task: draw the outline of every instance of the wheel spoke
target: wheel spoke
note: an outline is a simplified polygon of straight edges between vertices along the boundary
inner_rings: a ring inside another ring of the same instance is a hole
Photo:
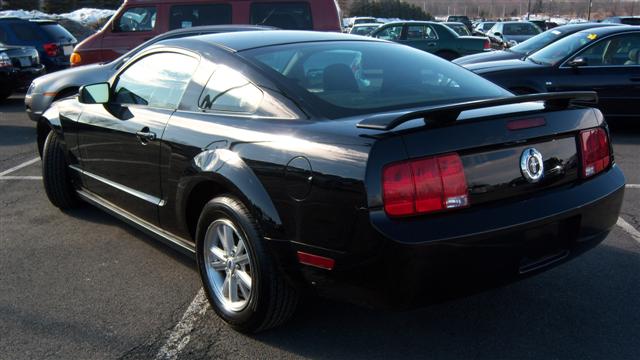
[[[223,297],[228,298],[229,296],[229,281],[230,277],[229,274],[226,274],[226,276],[222,285],[222,293]]]
[[[241,265],[249,265],[249,258],[247,254],[242,254],[244,255],[236,256],[235,261],[235,263]]]
[[[245,249],[244,241],[241,238],[238,242],[235,253],[236,255],[237,256],[246,252]]]
[[[250,290],[245,284],[243,281],[238,281],[239,288],[245,300],[249,300]]]
[[[218,247],[212,247],[210,250],[213,256],[218,260],[223,262],[226,261],[226,254],[224,250]]]
[[[222,244],[226,254],[230,256],[233,250],[233,233],[229,227],[225,225],[221,225],[218,229],[218,235]]]
[[[238,294],[238,283],[235,276],[229,276],[228,287],[229,285],[229,297],[230,301],[235,302],[239,301]]]
[[[240,283],[244,285],[248,290],[250,290],[252,285],[252,280],[251,278],[245,271],[241,270],[237,270],[236,273],[238,279]]]
[[[226,263],[221,261],[216,260],[211,262],[211,266],[214,270],[219,271],[225,271],[226,267]]]

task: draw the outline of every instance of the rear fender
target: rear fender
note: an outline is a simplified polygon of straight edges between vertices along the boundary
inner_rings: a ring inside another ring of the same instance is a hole
[[[280,239],[283,232],[281,219],[269,195],[260,181],[248,165],[235,153],[226,149],[212,149],[202,151],[193,158],[191,165],[192,169],[196,171],[197,175],[183,178],[179,184],[176,202],[179,206],[179,215],[183,224],[186,219],[186,213],[189,196],[194,188],[204,181],[213,181],[221,187],[225,192],[229,192],[240,199],[248,208],[251,213],[257,220],[266,238]]]

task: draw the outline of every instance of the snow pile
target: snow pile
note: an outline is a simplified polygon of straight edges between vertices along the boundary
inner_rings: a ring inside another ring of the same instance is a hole
[[[30,11],[20,10],[10,10],[0,11],[0,17],[16,17],[26,19],[32,19],[36,18],[57,20],[62,18],[72,20],[80,23],[86,26],[92,26],[99,23],[102,23],[104,19],[112,16],[116,12],[113,10],[97,9],[87,8],[83,8],[72,12],[63,14],[48,14],[35,10]]]
[[[115,10],[99,9],[84,8],[69,13],[61,14],[58,16],[65,18],[76,21],[84,25],[91,25],[96,24],[100,22],[105,18],[109,18],[115,14]]]

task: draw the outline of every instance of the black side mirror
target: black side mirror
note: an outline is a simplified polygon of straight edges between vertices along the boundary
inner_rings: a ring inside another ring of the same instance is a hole
[[[498,32],[494,32],[493,34],[495,37],[502,38],[502,33]]]
[[[110,88],[108,83],[104,82],[89,85],[81,86],[79,90],[78,101],[83,104],[105,104],[109,102],[110,98]]]
[[[588,63],[586,59],[581,57],[576,57],[568,62],[567,64],[572,67],[579,67],[588,65]]]

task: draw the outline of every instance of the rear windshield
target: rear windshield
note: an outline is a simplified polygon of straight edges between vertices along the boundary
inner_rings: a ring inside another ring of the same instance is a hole
[[[531,23],[521,22],[523,23],[512,23],[503,25],[503,34],[508,35],[535,35],[541,32],[538,27]]]
[[[57,41],[70,42],[75,42],[77,41],[74,36],[70,33],[62,26],[56,23],[43,23],[39,24],[42,30],[54,41],[59,42]]]
[[[466,16],[449,16],[448,19],[448,21],[457,21],[455,22],[469,21],[468,17]]]
[[[242,55],[255,63],[266,71],[271,72],[296,94],[300,94],[319,109],[325,110],[325,116],[332,118],[390,110],[506,96],[510,94],[496,85],[456,65],[420,50],[401,45],[375,42],[342,41],[274,46],[244,51]]]
[[[251,24],[258,25],[264,25],[276,27],[281,29],[298,30],[313,30],[313,24],[309,4],[305,2],[295,2],[287,3],[279,2],[277,3],[255,3],[251,5]]]
[[[27,42],[38,41],[43,41],[45,40],[41,32],[38,31],[38,27],[26,22],[16,22],[14,23],[10,23],[9,27],[14,34],[18,40]]]
[[[491,22],[487,22],[489,23],[483,23],[482,28],[482,29],[486,31],[492,28],[495,23]]]
[[[196,26],[211,25],[228,24],[232,24],[231,5],[227,4],[203,4],[195,5],[176,5],[171,7],[170,13],[169,30],[184,28],[188,28]]]

